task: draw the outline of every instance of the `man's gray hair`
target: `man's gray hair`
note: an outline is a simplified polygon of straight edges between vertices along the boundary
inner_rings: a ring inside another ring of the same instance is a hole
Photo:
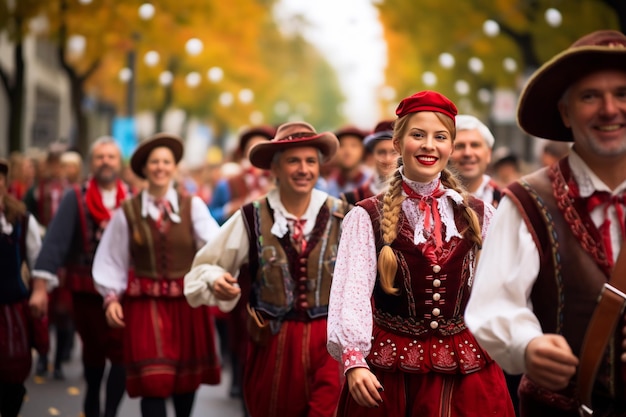
[[[119,151],[121,157],[121,150],[118,144],[114,138],[110,136],[102,136],[98,138],[90,145],[89,152],[88,151],[89,160],[91,160],[95,149],[97,147],[104,144],[111,144],[115,146],[118,150]]]
[[[476,117],[471,115],[460,114],[456,116],[456,126],[457,132],[467,130],[477,130],[488,146],[489,148],[493,148],[495,143],[495,139],[492,133],[488,127]]]

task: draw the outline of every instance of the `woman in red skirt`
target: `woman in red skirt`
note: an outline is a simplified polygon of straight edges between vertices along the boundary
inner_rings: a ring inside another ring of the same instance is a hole
[[[465,325],[463,315],[470,291],[475,263],[494,208],[463,192],[446,166],[454,145],[456,106],[444,96],[432,91],[423,91],[403,100],[397,108],[392,142],[402,159],[386,193],[359,202],[345,217],[330,296],[328,327],[328,351],[344,365],[346,380],[337,412],[338,416],[422,416],[426,417],[461,416],[515,416],[502,371],[481,348]]]
[[[214,336],[213,320],[207,307],[191,308],[183,294],[183,277],[189,270],[196,251],[219,229],[202,200],[197,197],[183,197],[176,192],[172,182],[176,167],[183,154],[182,141],[174,135],[158,134],[139,145],[131,158],[131,167],[136,175],[147,180],[147,188],[125,203],[113,216],[103,235],[94,260],[93,273],[96,286],[105,299],[106,318],[111,327],[125,327],[124,358],[127,369],[127,390],[130,397],[141,397],[141,412],[144,417],[166,417],[165,399],[172,396],[177,417],[186,417],[191,414],[195,393],[201,383],[218,384],[220,379],[220,371]]]

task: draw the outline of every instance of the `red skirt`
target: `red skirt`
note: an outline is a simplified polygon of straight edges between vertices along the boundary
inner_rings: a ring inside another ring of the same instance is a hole
[[[260,347],[249,340],[248,354],[244,375],[244,399],[250,415],[268,417],[331,417],[335,415],[336,407],[339,396],[341,375],[340,365],[327,353],[326,345],[327,319],[319,319],[309,322],[285,321],[278,334],[271,337],[267,346]]]
[[[493,361],[479,371],[468,374],[446,374],[435,372],[421,373],[408,373],[400,371],[388,372],[372,369],[384,389],[381,395],[383,401],[378,408],[369,408],[358,405],[350,393],[346,383],[343,388],[337,414],[338,417],[376,417],[397,416],[442,417],[482,417],[487,416],[514,417],[515,414],[501,368]]]
[[[0,305],[0,383],[22,384],[30,373],[32,362],[31,346],[35,348],[43,355],[48,354],[49,344],[49,339],[47,318],[35,319],[31,318],[27,299],[14,303]]]
[[[175,394],[194,392],[202,384],[220,384],[220,365],[215,340],[215,332],[213,319],[207,307],[192,308],[183,297],[142,297],[125,297],[123,303],[125,325],[124,332],[124,360],[127,371],[127,392],[130,397],[154,397],[165,398]]]

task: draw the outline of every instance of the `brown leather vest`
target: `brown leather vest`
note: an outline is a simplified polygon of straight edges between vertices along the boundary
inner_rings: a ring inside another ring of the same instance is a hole
[[[345,203],[329,196],[318,214],[313,232],[309,238],[304,252],[299,254],[291,242],[289,233],[279,239],[271,233],[271,228],[274,223],[273,212],[265,198],[253,202],[242,207],[242,213],[247,227],[250,244],[249,266],[252,279],[251,305],[271,317],[279,319],[306,320],[327,316],[331,282],[334,269],[341,224],[346,207]]]
[[[504,192],[517,205],[534,240],[540,256],[540,270],[530,296],[534,312],[542,327],[543,332],[561,334],[566,338],[575,355],[579,355],[585,333],[604,283],[608,281],[612,261],[607,260],[601,237],[586,210],[583,199],[571,195],[569,183],[574,181],[567,158],[549,168],[545,168],[527,176],[510,185]],[[616,393],[624,393],[624,388],[619,356],[622,350],[620,346],[622,338],[617,332],[610,342],[597,375],[595,390],[603,396],[615,397]],[[618,328],[618,333],[623,328],[623,322]]]
[[[179,214],[181,218],[181,223],[169,222],[169,228],[164,234],[158,229],[154,220],[150,217],[142,218],[141,213],[141,193],[131,199],[124,202],[122,207],[126,216],[129,228],[131,258],[133,263],[134,272],[137,277],[157,279],[176,279],[181,278],[189,271],[197,249],[195,245],[191,216],[191,197],[179,196],[180,208]]]

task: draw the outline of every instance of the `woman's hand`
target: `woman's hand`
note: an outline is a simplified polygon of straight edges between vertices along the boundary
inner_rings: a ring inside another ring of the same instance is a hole
[[[227,301],[231,300],[241,293],[241,289],[238,284],[236,279],[229,273],[225,273],[224,275],[219,278],[214,282],[212,291],[216,298],[220,300]]]
[[[119,301],[111,301],[106,308],[105,314],[107,322],[110,327],[116,328],[120,328],[125,327],[123,309]]]
[[[349,390],[354,400],[360,405],[366,407],[378,407],[382,400],[380,393],[384,389],[374,374],[369,369],[362,367],[357,367],[349,370],[346,374]]]

